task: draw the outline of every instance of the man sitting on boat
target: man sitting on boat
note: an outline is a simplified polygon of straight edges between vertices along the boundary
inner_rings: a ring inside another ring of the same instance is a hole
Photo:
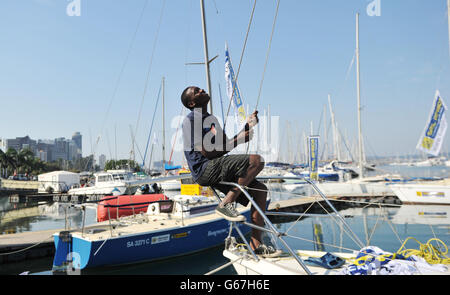
[[[225,155],[240,144],[250,141],[253,135],[253,128],[258,122],[257,111],[250,115],[244,129],[231,139],[226,136],[219,123],[217,118],[207,112],[207,106],[210,100],[209,94],[199,87],[189,86],[182,92],[181,99],[183,105],[191,111],[184,120],[182,125],[185,156],[189,166],[193,180],[203,186],[209,186],[219,190],[226,195],[216,209],[216,213],[230,221],[245,221],[245,217],[238,212],[233,205],[235,201],[247,207],[249,201],[238,188],[221,184],[219,182],[234,182],[250,188],[249,193],[263,211],[266,207],[267,187],[255,179],[264,167],[264,159],[259,155],[253,154]],[[261,231],[252,228],[252,235],[250,245],[256,254],[269,254],[276,251],[271,247],[265,246],[261,241]],[[252,206],[251,211],[251,219],[254,224],[263,227],[264,223],[262,216]]]

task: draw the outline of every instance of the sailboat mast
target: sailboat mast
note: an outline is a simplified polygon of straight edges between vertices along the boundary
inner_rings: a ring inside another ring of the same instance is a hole
[[[166,78],[162,77],[162,130],[163,128],[162,137],[162,149],[163,167],[163,171],[165,171],[165,166],[166,162],[165,157],[165,79]]]
[[[340,155],[341,153],[339,143],[338,129],[337,128],[335,119],[334,114],[331,103],[331,96],[332,95],[328,94],[328,102],[330,111],[330,115],[332,124],[333,138],[333,145],[334,155],[337,161],[341,161],[341,157]]]
[[[208,92],[211,98],[210,103],[209,101],[210,107],[210,114],[213,114],[212,100],[212,96],[210,76],[209,59],[208,48],[207,37],[206,26],[205,15],[204,4],[204,0],[200,0],[201,13],[202,21],[203,38],[204,44],[204,49],[205,61],[204,61],[206,73],[206,80],[207,84]]]
[[[450,54],[450,0],[447,0],[448,17],[448,25],[449,41],[449,56]]]
[[[324,108],[324,133],[323,148],[322,159],[323,159],[327,160],[328,156],[327,149],[327,110],[326,112],[327,108],[325,103]]]
[[[359,177],[362,178],[363,176],[363,154],[362,139],[361,116],[361,108],[360,85],[360,76],[359,45],[359,13],[357,13],[356,16],[356,60],[357,66],[356,64],[357,82],[357,98],[358,120],[358,135],[359,141],[358,139],[359,157],[359,166],[360,170]]]

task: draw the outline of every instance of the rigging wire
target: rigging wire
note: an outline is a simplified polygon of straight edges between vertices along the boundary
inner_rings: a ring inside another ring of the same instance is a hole
[[[276,23],[278,13],[279,9],[280,0],[278,0],[277,3],[275,15],[273,22],[271,34],[269,42],[268,50],[267,50],[265,63],[264,66],[262,78],[260,84],[257,101],[255,108],[255,110],[257,110],[261,95],[262,89],[263,84],[266,70],[269,57],[269,55],[271,48],[272,41]]]
[[[166,1],[164,0],[161,9],[156,33],[153,45],[152,51],[148,68],[146,78],[146,80],[142,97],[141,102],[139,109],[138,116],[134,132],[135,136],[137,135],[140,119],[144,101],[147,91],[150,78],[150,76],[153,60],[157,42],[158,41],[159,33],[162,21],[163,14],[165,6]],[[133,143],[132,141],[133,150],[135,144],[137,145],[133,137]]]
[[[353,240],[358,246],[358,240],[356,235],[351,229],[347,229],[345,226],[343,229],[347,234],[351,240]],[[321,202],[317,202],[317,199],[316,201],[317,203],[330,217],[332,219],[337,223],[335,224],[340,224],[338,218],[330,212],[323,206]],[[263,191],[269,192],[269,190],[258,189],[245,186],[243,186],[246,190]],[[300,220],[298,219],[296,222],[297,222]],[[319,199],[318,195],[317,198],[318,199]]]
[[[254,13],[256,6],[257,0],[255,0],[253,4],[253,5],[246,33],[243,46],[241,53],[240,60],[238,66],[237,73],[236,71],[235,83],[237,84],[238,79],[243,58],[247,43],[248,37],[253,20]],[[224,119],[224,125],[223,129],[225,130],[226,118],[228,117],[232,101],[232,97],[234,96],[234,92],[235,90],[233,86],[231,97],[229,99],[229,103],[228,105],[226,117]]]
[[[448,248],[441,240],[437,238],[432,225],[429,224],[434,237],[428,240],[427,244],[422,244],[414,238],[410,237],[403,241],[399,236],[398,233],[392,225],[385,211],[381,211],[382,204],[378,202],[379,203],[365,202],[368,204],[363,209],[372,204],[378,205],[378,209],[380,209],[375,225],[367,239],[367,246],[369,245],[380,219],[383,215],[383,220],[387,222],[398,239],[401,245],[401,246],[394,254],[394,258],[383,257],[388,260],[395,260],[395,254],[403,255],[406,257],[413,255],[424,258],[428,263],[433,264],[441,263],[442,264],[450,264],[450,259],[446,255],[448,252]],[[283,232],[283,236],[305,241],[315,244],[318,242],[289,234],[289,232],[294,226],[309,210],[316,201],[314,201],[292,225],[288,229]],[[348,251],[353,251],[363,253],[369,256],[378,257],[378,255],[371,253],[365,253],[365,251],[361,252],[361,249],[355,249],[347,248],[342,246],[342,237],[340,246],[321,242],[322,245]],[[404,249],[407,241],[413,238],[420,246],[420,250],[410,249]],[[324,210],[335,222],[339,224],[332,214],[331,215],[318,201],[318,203]],[[341,227],[341,235],[344,230],[348,236],[353,240],[353,239],[347,230],[342,227],[342,223],[340,223]],[[270,192],[270,190],[264,190],[247,187],[244,188],[248,190],[265,191]],[[437,242],[437,247],[431,245],[432,240]],[[347,258],[351,261],[355,259],[352,258]],[[392,206],[390,203],[388,206]],[[281,194],[282,192],[277,192]]]
[[[258,95],[256,104],[255,109],[257,111],[261,95],[262,89],[263,84],[267,67],[272,42],[277,18],[279,9],[280,0],[278,0],[277,3],[274,19],[273,21],[271,33],[269,41],[268,48],[266,53],[266,57],[263,71],[262,76],[260,83]],[[248,154],[250,145],[250,142],[248,142],[246,150],[246,154]]]
[[[152,132],[154,121],[156,114],[157,107],[159,102],[161,90],[162,84],[161,84],[159,89],[156,103],[152,119],[150,127],[149,135],[147,141],[147,142],[143,159],[142,166],[143,168],[145,164],[145,161],[147,153],[148,147],[150,140]]]
[[[95,150],[97,149],[100,137],[106,124],[106,121],[109,115],[110,110],[112,106],[112,104],[116,96],[118,88],[122,78],[124,70],[128,62],[139,28],[140,28],[144,13],[148,3],[148,0],[146,0],[142,9],[134,32],[132,37],[126,54],[125,59],[122,65],[114,87],[112,95],[106,111],[105,117],[101,126],[100,134],[96,142],[95,146],[93,150],[93,154],[95,155]],[[85,170],[87,169],[87,165],[86,163]]]
[[[192,18],[190,15],[190,13],[186,13],[187,19],[185,20],[186,26],[186,31],[185,36],[186,36],[184,49],[185,47],[185,57],[184,55],[185,62],[184,73],[185,79],[184,84],[186,85],[188,82],[188,66],[187,68],[188,63],[189,51],[191,36],[191,32]],[[192,9],[193,4],[193,0],[190,0],[190,5],[188,11],[190,12]]]
[[[175,147],[177,137],[180,126],[181,120],[184,116],[185,109],[182,105],[181,111],[179,116],[179,120],[178,122],[176,131],[174,139],[172,146],[172,147],[169,159],[169,163],[171,162],[173,154]]]

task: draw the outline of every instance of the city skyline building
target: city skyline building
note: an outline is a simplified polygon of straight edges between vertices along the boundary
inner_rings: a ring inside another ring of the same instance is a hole
[[[58,161],[59,159],[64,160],[73,161],[82,158],[82,136],[79,132],[75,132],[70,140],[63,137],[56,138],[52,140],[48,139],[43,139],[33,140],[27,135],[23,137],[17,137],[14,139],[0,139],[0,149],[5,152],[10,148],[12,148],[19,152],[24,149],[30,149],[36,157],[45,162],[49,162]]]

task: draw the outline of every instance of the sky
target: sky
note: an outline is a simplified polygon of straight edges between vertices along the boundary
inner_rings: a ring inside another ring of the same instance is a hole
[[[269,43],[277,4],[276,0],[257,0],[245,50],[243,48],[254,0],[205,0],[205,8],[209,57],[219,56],[211,63],[211,92],[214,115],[221,117],[221,96],[225,110],[228,106],[224,73],[224,49],[227,42],[236,73],[243,52],[238,81],[242,98],[251,112],[257,105],[260,114],[270,107],[270,115],[279,117],[277,137],[281,147],[280,154],[301,152],[303,134],[318,133],[321,143],[331,140],[329,108],[324,123],[323,114],[330,95],[336,121],[349,146],[356,146],[358,133],[355,55],[355,15],[359,12],[360,46],[361,116],[366,155],[393,156],[419,153],[415,148],[427,121],[436,90],[440,91],[443,100],[450,104],[450,53],[446,0],[378,0],[379,10],[368,14],[367,6],[375,2],[366,0],[280,0],[272,41]],[[0,138],[6,139],[29,135],[33,139],[70,138],[76,130],[83,135],[83,156],[105,154],[108,158],[129,158],[134,135],[136,144],[135,158],[140,163],[145,153],[158,94],[164,76],[165,84],[166,159],[170,157],[172,140],[179,124],[179,115],[187,115],[180,102],[180,94],[187,86],[194,85],[207,89],[204,65],[192,64],[205,61],[199,0],[136,0],[130,1],[108,0],[1,0],[0,8]],[[152,131],[158,137],[152,160],[161,160],[162,126],[161,101],[159,101]],[[176,149],[173,154],[174,163],[182,163],[183,153]],[[447,134],[441,151],[449,151],[450,138]],[[149,144],[146,157],[148,161],[151,146]]]

